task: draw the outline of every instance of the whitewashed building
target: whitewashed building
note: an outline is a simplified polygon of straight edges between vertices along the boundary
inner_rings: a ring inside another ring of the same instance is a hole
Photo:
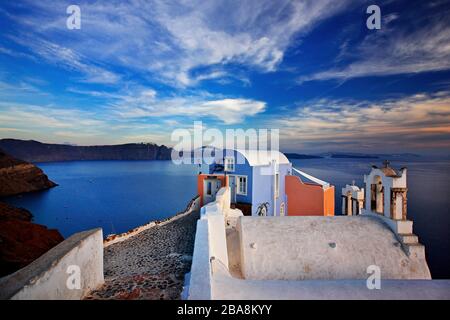
[[[342,214],[351,216],[352,215],[358,215],[361,213],[364,206],[364,189],[361,189],[353,183],[352,185],[346,185],[346,187],[342,189],[341,193],[342,197]]]

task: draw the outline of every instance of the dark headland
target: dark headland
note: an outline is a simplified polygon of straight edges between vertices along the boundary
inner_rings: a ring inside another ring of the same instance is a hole
[[[116,145],[80,146],[65,144],[54,144],[42,143],[34,140],[0,139],[0,148],[12,156],[26,161],[33,162],[71,161],[84,160],[170,160],[172,149],[163,145],[160,146],[152,143],[132,143]]]

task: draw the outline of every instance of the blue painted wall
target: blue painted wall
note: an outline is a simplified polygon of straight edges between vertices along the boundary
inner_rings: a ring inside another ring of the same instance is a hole
[[[247,176],[247,196],[236,194],[236,201],[238,202],[251,204],[252,202],[253,179],[252,172],[253,172],[252,168],[245,157],[236,151],[234,150],[228,149],[223,151],[223,157],[229,157],[233,156],[235,160],[235,172],[227,172],[227,175],[238,175]],[[223,159],[216,155],[215,163],[209,166],[209,174],[216,173],[223,173],[223,170],[219,170],[213,171],[217,164],[223,164]],[[244,162],[239,164],[238,162]]]
[[[264,167],[258,166],[254,166],[253,169],[253,181],[255,185],[253,189],[253,193],[252,197],[253,197],[252,215],[257,215],[257,211],[259,206],[263,203],[267,202],[269,203],[267,215],[272,215],[273,207],[273,195],[272,191],[273,179],[273,175],[262,174],[260,170]]]
[[[240,195],[236,194],[236,202],[252,204],[252,215],[255,215],[259,205],[265,202],[269,202],[268,215],[273,215],[273,209],[274,205],[273,200],[274,188],[275,188],[273,175],[267,175],[267,166],[263,174],[262,169],[264,167],[259,166],[251,167],[246,158],[238,152],[230,149],[225,149],[222,155],[216,155],[215,164],[209,165],[209,173],[223,173],[223,167],[217,170],[217,164],[223,165],[223,158],[233,156],[235,160],[235,172],[227,172],[227,175],[238,175],[247,176],[247,195]],[[285,185],[285,176],[290,174],[292,166],[289,162],[289,164],[282,164],[278,165],[279,181],[280,186],[279,191],[279,196],[276,200],[275,211],[275,215],[280,215],[280,207],[283,202],[285,205],[285,215],[287,215],[287,203]],[[239,164],[238,162],[243,162]]]
[[[268,215],[272,216],[274,212],[273,208],[274,206],[274,201],[273,197],[275,188],[274,181],[274,177],[272,174],[268,175],[263,173],[268,173],[266,168],[264,172],[261,170],[268,167],[255,166],[253,169],[253,179],[254,183],[253,194],[253,200],[252,215],[256,215],[259,205],[265,202],[269,202]],[[280,215],[280,208],[282,203],[285,203],[285,215],[287,215],[287,206],[285,184],[285,176],[291,173],[291,164],[281,164],[278,166],[279,180],[279,196],[276,200],[275,209],[275,214],[276,216]]]

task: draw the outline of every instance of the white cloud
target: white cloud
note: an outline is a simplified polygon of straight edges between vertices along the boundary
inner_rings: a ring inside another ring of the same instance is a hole
[[[1,136],[23,139],[31,138],[51,142],[69,141],[73,143],[89,145],[93,144],[150,141],[170,144],[170,132],[175,128],[189,127],[189,120],[202,120],[206,123],[210,121],[218,126],[225,124],[235,124],[243,122],[245,118],[264,112],[266,106],[264,102],[238,98],[225,98],[205,92],[198,92],[193,96],[159,98],[156,91],[150,88],[138,87],[133,91],[125,90],[115,93],[111,93],[99,91],[86,91],[71,87],[69,91],[82,95],[87,95],[106,99],[107,103],[104,107],[86,109],[84,108],[66,107],[60,104],[32,104],[8,102],[0,102],[0,118]],[[34,90],[28,93],[20,91],[24,98],[34,95]],[[0,93],[2,88],[0,81]]]
[[[0,115],[0,124],[5,125],[9,124],[21,129],[44,129],[48,130],[65,128],[66,129],[80,130],[81,129],[89,131],[98,126],[106,125],[104,121],[95,119],[93,113],[74,109],[62,108],[58,108],[46,106],[12,103],[4,102],[0,102],[0,107],[2,111]]]
[[[442,92],[434,94],[419,94],[398,99],[384,100],[379,102],[331,100],[324,99],[313,101],[300,107],[293,113],[275,122],[280,128],[281,140],[291,148],[300,147],[307,147],[311,149],[326,147],[332,149],[338,150],[344,146],[353,150],[366,149],[363,151],[386,150],[396,151],[405,148],[435,148],[450,147],[450,92]]]
[[[194,119],[214,118],[225,124],[236,124],[244,121],[245,118],[257,115],[265,111],[266,107],[265,102],[248,99],[234,98],[224,98],[211,95],[204,96],[200,95],[192,96],[158,98],[153,90],[149,89],[144,89],[124,96],[116,102],[112,103],[116,113],[124,118],[136,118],[159,117],[166,118],[179,116]]]

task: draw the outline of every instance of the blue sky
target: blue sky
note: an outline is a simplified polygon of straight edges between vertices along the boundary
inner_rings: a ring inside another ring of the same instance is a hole
[[[450,144],[450,11],[448,1],[354,1],[350,0],[278,1],[265,0],[245,1],[41,1],[1,1],[0,9],[0,137],[86,145],[137,142],[153,142],[171,145],[170,134],[175,128],[192,128],[194,120],[202,120],[208,128],[279,128],[281,150],[313,153],[326,151],[448,153]],[[382,23],[380,30],[368,30],[366,9],[372,3],[381,7]],[[81,8],[81,30],[68,30],[66,8],[73,3]]]

